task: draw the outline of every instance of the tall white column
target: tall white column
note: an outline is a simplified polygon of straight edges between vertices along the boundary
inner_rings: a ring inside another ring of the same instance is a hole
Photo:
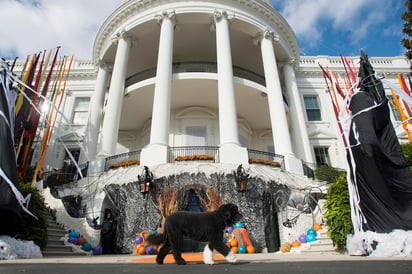
[[[99,60],[97,65],[99,66],[98,72],[95,90],[91,99],[88,121],[86,126],[84,142],[79,161],[80,164],[95,160],[97,151],[97,144],[100,127],[102,120],[103,111],[103,107],[106,91],[108,80],[108,68],[107,64],[103,60]]]
[[[130,48],[131,46],[131,39],[124,31],[118,35],[118,42],[111,80],[107,102],[104,117],[101,135],[101,145],[98,157],[103,158],[115,154],[116,145],[118,138],[118,134],[120,121],[121,109],[124,97],[125,83]]]
[[[294,69],[292,65],[294,61],[292,60],[288,63],[284,64],[283,71],[285,79],[285,83],[288,95],[289,101],[289,107],[291,115],[293,127],[295,132],[296,143],[301,144],[295,149],[302,150],[300,154],[302,154],[304,161],[312,163],[313,161],[313,156],[308,134],[306,124],[305,116],[303,111],[304,109],[299,91],[297,86],[295,73]]]
[[[238,163],[247,164],[248,160],[246,148],[241,148],[239,143],[236,106],[235,93],[233,81],[233,73],[231,52],[230,35],[227,14],[224,12],[215,12],[214,18],[216,29],[216,42],[217,62],[218,84],[219,123],[220,141],[220,163]]]
[[[303,174],[303,170],[301,162],[295,156],[292,149],[291,139],[285,109],[284,103],[275,53],[273,43],[276,38],[273,32],[265,31],[261,38],[261,51],[265,76],[268,102],[272,129],[273,141],[274,141],[275,153],[284,156],[285,168],[286,170],[294,173]]]
[[[150,144],[141,151],[141,163],[149,166],[158,164],[167,163],[168,157],[169,134],[170,118],[171,87],[172,75],[173,52],[174,32],[174,13],[165,13],[158,17],[158,19],[161,24],[160,38],[159,45],[155,86],[152,117],[150,140]]]

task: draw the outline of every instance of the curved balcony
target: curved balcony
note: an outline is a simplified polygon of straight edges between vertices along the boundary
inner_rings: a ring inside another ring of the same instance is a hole
[[[219,163],[219,147],[215,146],[181,146],[179,147],[170,147],[169,150],[168,162],[176,164],[190,161],[191,162],[202,162]],[[284,170],[284,156],[273,153],[250,149],[248,149],[249,161],[250,164],[264,164]],[[114,155],[110,157],[106,158],[105,171],[106,171],[112,168],[129,166],[132,165],[140,165],[140,150],[136,151]]]
[[[193,62],[177,62],[173,63],[172,69],[172,73],[195,72],[213,73],[217,73],[217,62],[207,62],[195,61]],[[257,83],[265,87],[265,79],[263,76],[256,73],[250,70],[237,66],[233,66],[233,75],[236,77],[243,78]],[[127,87],[139,82],[156,76],[156,66],[137,73],[127,78],[125,83]]]

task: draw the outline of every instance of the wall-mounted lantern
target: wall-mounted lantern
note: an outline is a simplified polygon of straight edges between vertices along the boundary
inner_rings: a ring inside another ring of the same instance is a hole
[[[144,166],[144,170],[141,175],[138,175],[138,179],[139,183],[140,191],[142,194],[145,199],[146,194],[148,194],[150,190],[150,189],[154,187],[153,177],[153,173],[151,172],[147,166]]]
[[[240,192],[244,192],[246,189],[247,184],[248,180],[249,174],[247,174],[245,170],[242,165],[243,164],[240,164],[237,169],[235,173],[234,171],[235,180],[237,185],[237,190]]]

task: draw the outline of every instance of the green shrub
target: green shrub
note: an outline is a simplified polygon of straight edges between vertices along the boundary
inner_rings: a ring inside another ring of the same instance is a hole
[[[322,165],[315,169],[314,173],[316,178],[321,181],[326,181],[330,183],[332,183],[336,181],[339,176],[346,172],[336,169],[336,168],[325,165]]]
[[[324,216],[328,227],[328,235],[332,240],[338,251],[342,251],[346,250],[346,238],[348,234],[353,234],[353,227],[351,219],[351,214],[349,192],[347,184],[346,176],[345,174],[341,174],[334,183],[330,184],[326,198],[325,207],[327,211]]]
[[[19,187],[20,191],[25,198],[30,192],[31,194],[28,210],[39,219],[36,219],[27,213],[23,211],[22,213],[22,220],[21,227],[16,237],[18,239],[33,241],[37,245],[43,250],[47,243],[47,223],[48,211],[43,198],[37,189],[33,187],[29,184],[20,184]]]
[[[402,150],[406,161],[410,171],[412,174],[412,143],[405,143],[407,144],[402,144],[401,147]]]

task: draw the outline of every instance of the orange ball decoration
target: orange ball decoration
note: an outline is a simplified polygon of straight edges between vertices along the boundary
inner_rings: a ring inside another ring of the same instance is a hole
[[[146,254],[146,249],[144,245],[137,245],[136,248],[136,253],[140,255],[142,255]]]
[[[86,243],[87,241],[87,239],[85,237],[81,236],[80,236],[77,241],[77,242],[78,245],[82,245]]]
[[[291,246],[292,248],[296,247],[300,247],[301,245],[302,244],[298,241],[296,240],[292,242]]]
[[[230,242],[231,247],[237,247],[238,245],[238,241],[234,239],[233,238]]]
[[[314,224],[313,227],[315,231],[318,231],[322,229],[322,225],[320,224]]]
[[[237,254],[238,252],[238,247],[237,246],[233,246],[231,249],[233,253]]]
[[[255,248],[252,246],[250,245],[246,247],[247,253],[255,253]]]

